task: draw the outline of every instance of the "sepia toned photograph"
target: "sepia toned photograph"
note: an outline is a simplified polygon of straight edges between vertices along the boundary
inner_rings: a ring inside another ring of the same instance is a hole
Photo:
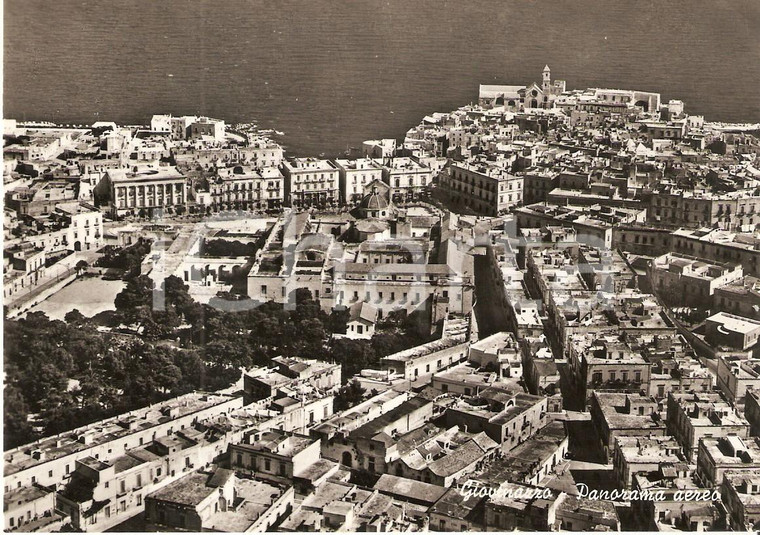
[[[3,0],[3,524],[5,532],[708,532],[758,532],[760,519],[760,2],[755,0],[119,0]]]

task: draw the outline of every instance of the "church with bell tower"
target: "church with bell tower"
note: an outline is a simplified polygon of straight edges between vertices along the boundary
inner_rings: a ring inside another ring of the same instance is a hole
[[[540,85],[535,82],[525,88],[523,104],[525,109],[546,108],[552,108],[555,98],[566,90],[566,83],[563,79],[552,82],[550,66],[546,65],[542,72],[542,80]]]
[[[542,75],[542,89],[546,92],[550,91],[551,85],[551,71],[548,65],[546,65],[543,70]]]
[[[502,106],[511,111],[517,111],[521,109],[552,108],[557,97],[566,91],[566,82],[562,80],[552,81],[550,66],[546,65],[543,70],[540,84],[535,82],[527,86],[480,85],[479,104],[486,106]]]

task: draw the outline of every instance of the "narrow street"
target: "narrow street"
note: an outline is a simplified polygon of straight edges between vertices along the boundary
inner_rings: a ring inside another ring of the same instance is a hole
[[[509,328],[505,312],[500,306],[496,298],[498,289],[488,265],[488,258],[484,255],[476,255],[474,259],[475,271],[475,287],[476,303],[474,310],[478,324],[480,339],[495,333],[508,330]]]

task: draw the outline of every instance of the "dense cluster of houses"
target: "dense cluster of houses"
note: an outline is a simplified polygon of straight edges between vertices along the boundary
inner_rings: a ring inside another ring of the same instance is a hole
[[[282,147],[267,137],[230,128],[221,121],[202,117],[154,116],[148,129],[101,123],[82,129],[5,124],[5,298],[36,284],[56,255],[99,249],[107,232],[118,244],[147,233],[141,219],[242,210],[274,211],[251,228],[153,229],[162,244],[142,265],[158,279],[173,273],[192,287],[212,286],[235,270],[247,269],[246,292],[252,303],[293,304],[297,290],[307,289],[324,311],[348,310],[347,338],[369,340],[397,317],[420,316],[423,333],[435,340],[382,358],[378,369],[366,369],[352,377],[366,392],[356,405],[335,413],[333,402],[342,384],[340,365],[301,358],[275,358],[269,367],[246,370],[240,392],[193,393],[5,452],[5,530],[66,530],[101,531],[128,522],[147,530],[234,531],[343,531],[668,530],[757,529],[760,522],[760,262],[760,162],[760,140],[750,132],[687,115],[681,101],[661,102],[658,93],[605,89],[569,90],[545,68],[541,82],[525,86],[481,86],[478,103],[427,117],[403,139],[366,141],[359,159],[286,158]],[[260,245],[252,258],[207,258],[200,253],[205,239],[255,240]],[[637,491],[630,500],[593,499],[578,489]]]

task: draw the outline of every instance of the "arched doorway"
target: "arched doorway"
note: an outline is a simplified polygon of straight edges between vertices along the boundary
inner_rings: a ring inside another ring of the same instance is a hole
[[[81,251],[82,247],[81,248],[81,243],[80,241],[76,241],[74,244],[74,250],[77,251]]]
[[[352,457],[350,452],[346,451],[342,453],[342,464],[348,467],[352,467]]]

